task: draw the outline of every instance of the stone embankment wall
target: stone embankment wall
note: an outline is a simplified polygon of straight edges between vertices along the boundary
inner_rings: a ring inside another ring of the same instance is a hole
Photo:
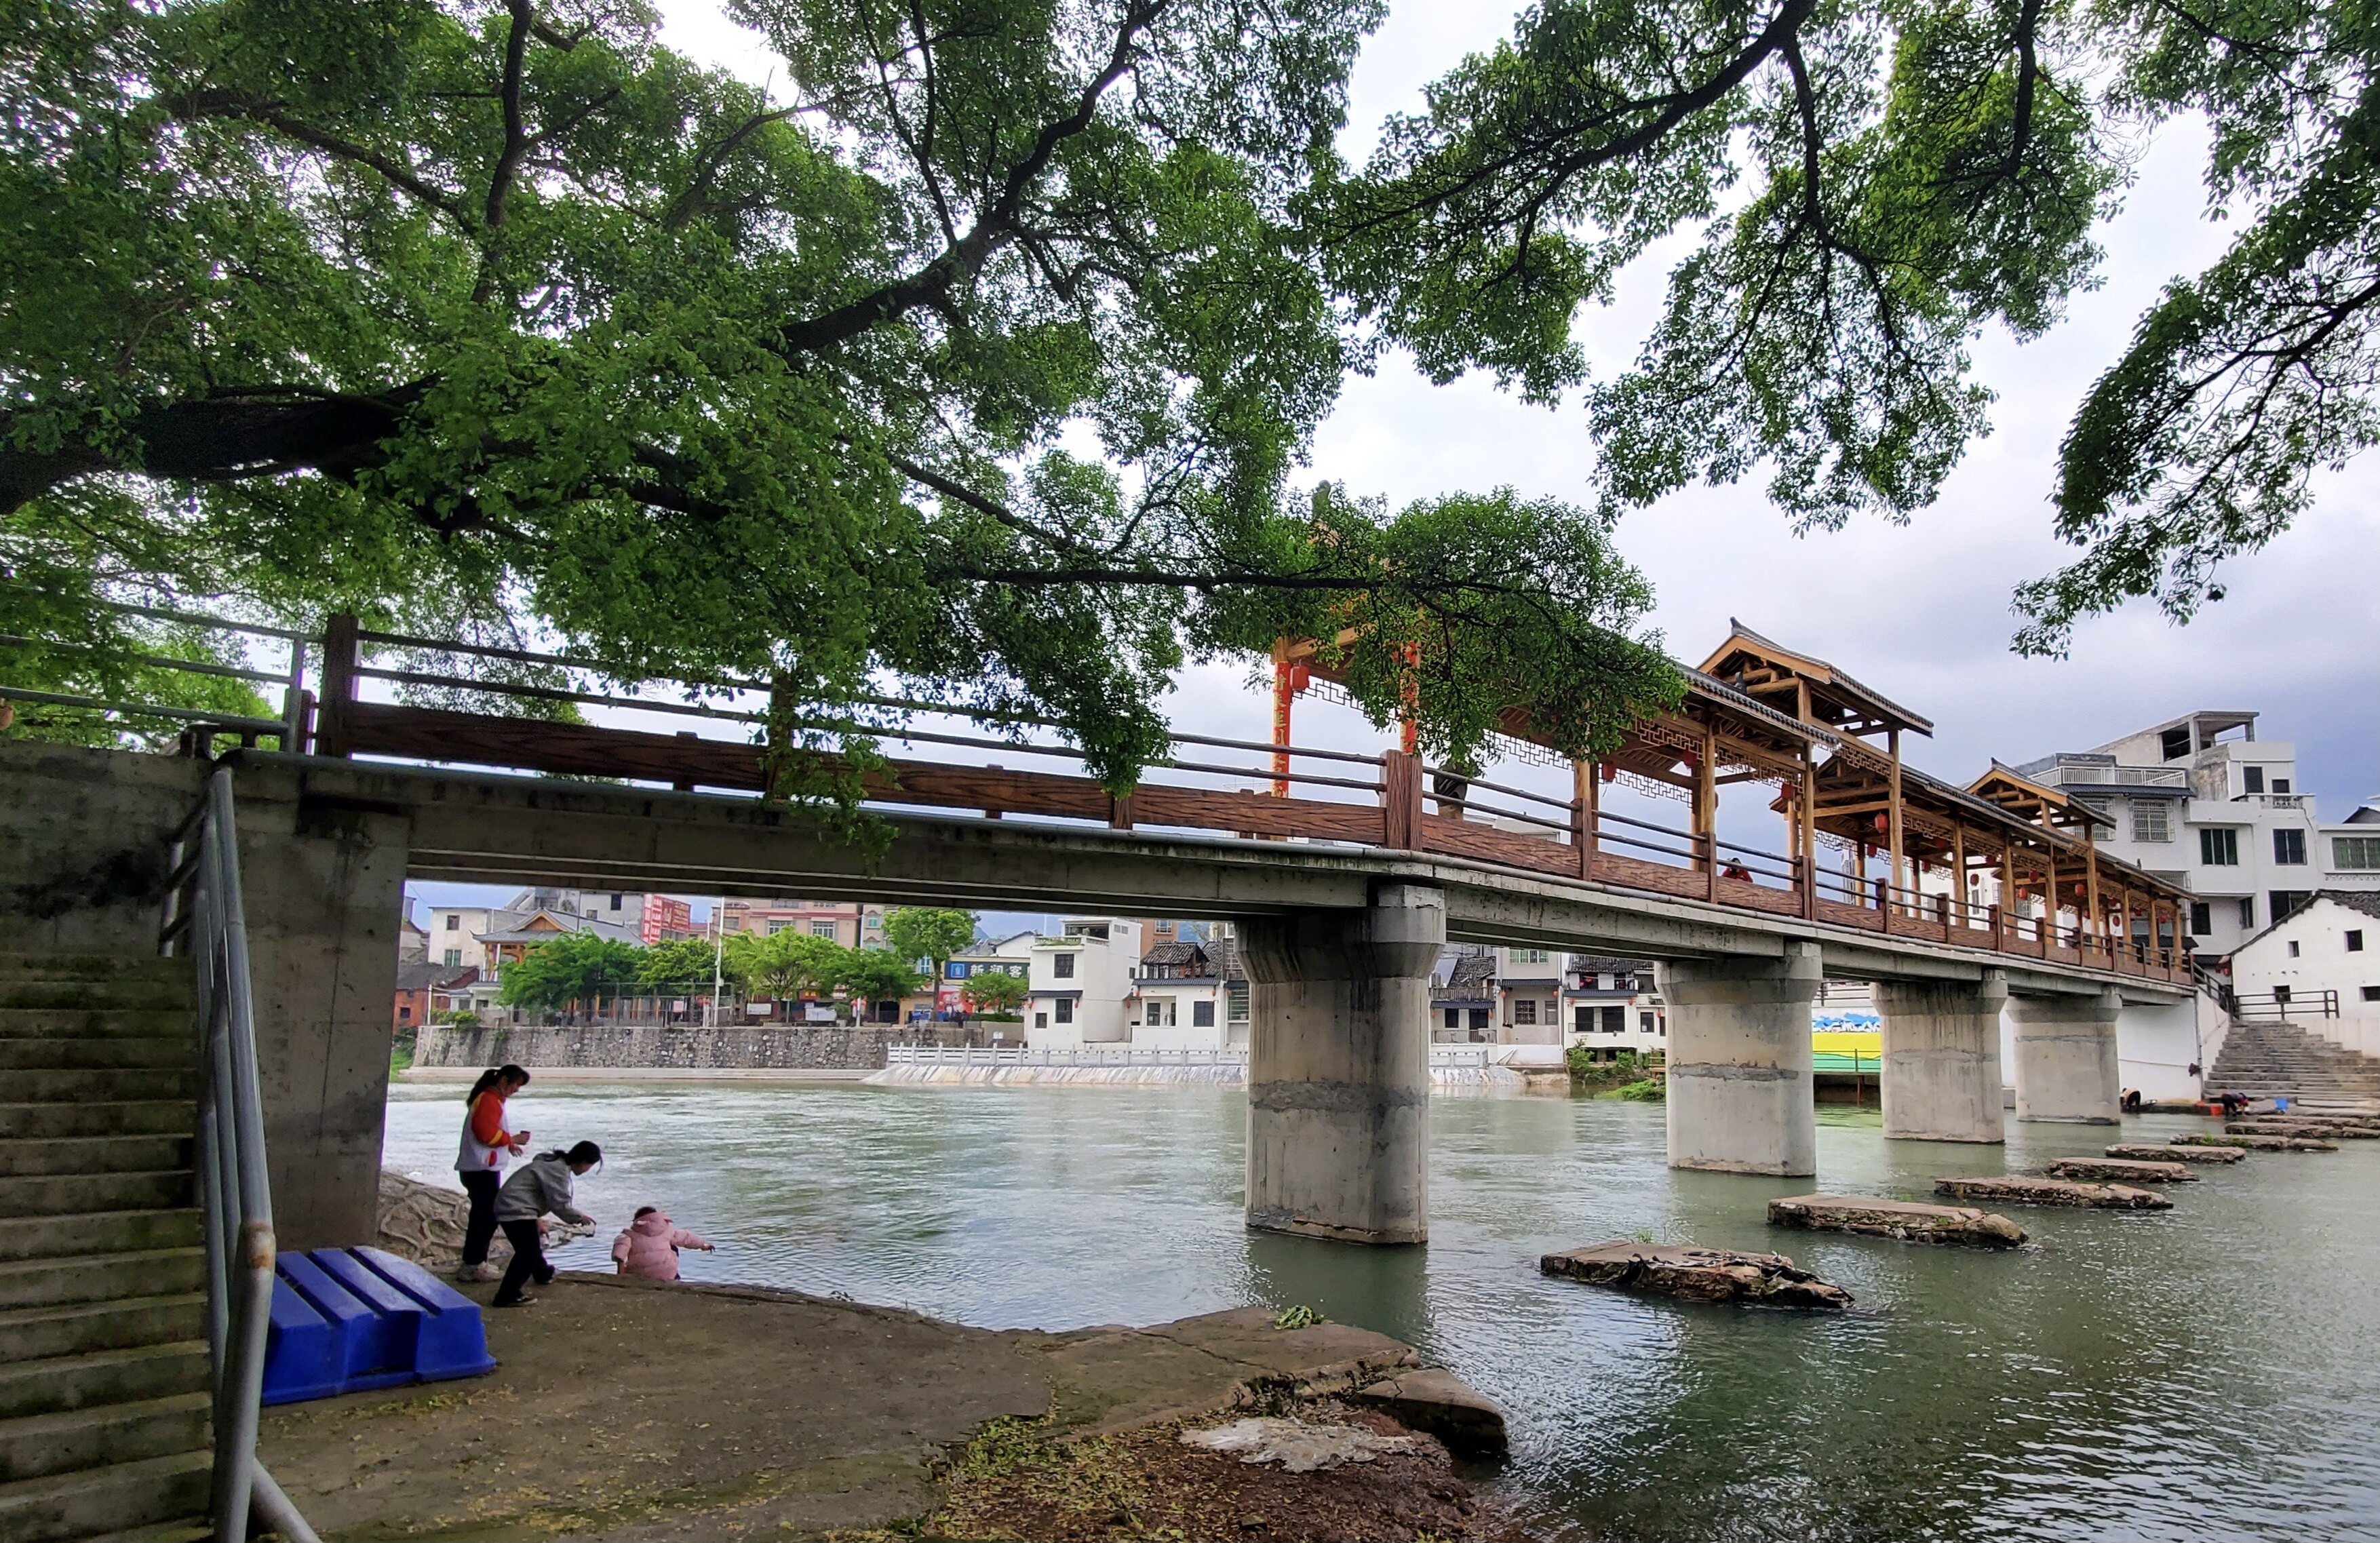
[[[885,1066],[887,1044],[933,1042],[936,1033],[957,1044],[955,1026],[701,1025],[502,1026],[469,1027],[432,1025],[419,1029],[413,1062],[417,1067],[483,1067],[511,1063],[532,1068],[578,1068],[740,1070],[877,1069]]]

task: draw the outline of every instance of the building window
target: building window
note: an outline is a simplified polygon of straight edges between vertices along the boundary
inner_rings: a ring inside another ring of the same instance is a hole
[[[1625,1032],[1627,1010],[1622,1006],[1606,1006],[1600,1010],[1602,1032],[1616,1035]]]
[[[623,907],[623,893],[613,893],[609,895],[609,909],[615,912],[620,911]]]
[[[2346,952],[2362,952],[2364,947],[2363,933],[2359,929],[2352,929],[2345,932],[2344,936]]]
[[[2362,1001],[2380,1002],[2380,985],[2367,985],[2361,988],[2361,996]]]
[[[453,931],[460,930],[460,915],[450,914],[445,917],[444,923],[444,930]]]
[[[2269,918],[2275,925],[2287,919],[2311,899],[2310,892],[2274,891],[2268,893]]]
[[[2298,941],[2292,940],[2288,942],[2287,946],[2288,956],[2293,958],[2301,957],[2301,945]]]
[[[2180,727],[2162,731],[2160,737],[2162,759],[2168,761],[2188,757],[2192,752],[2192,735],[2189,727]]]
[[[1193,1002],[1193,1027],[1212,1027],[1215,1024],[1215,1003],[1210,999]]]
[[[2242,769],[2244,789],[2248,794],[2260,795],[2265,791],[2264,768],[2249,766]]]
[[[2201,863],[2207,866],[2239,866],[2238,829],[2227,827],[2204,827],[2200,830]]]
[[[1469,1030],[1475,1035],[1484,1034],[1490,1029],[1490,1010],[1484,1008],[1474,1008],[1469,1011]]]
[[[1512,1021],[1515,1026],[1536,1026],[1537,1002],[1533,999],[1516,999],[1512,1002]]]
[[[2334,840],[2334,867],[2342,869],[2368,870],[2380,869],[2380,837],[2340,837]]]
[[[1074,978],[1075,974],[1076,954],[1059,954],[1052,956],[1052,974],[1055,978]]]
[[[830,919],[814,919],[809,924],[810,936],[831,940],[836,937],[837,930],[835,922]]]
[[[2239,925],[2243,929],[2255,928],[2255,909],[2252,897],[2242,897],[2238,901]]]
[[[1053,1005],[1056,1022],[1062,1025],[1072,1024],[1074,1015],[1074,1003],[1072,999],[1061,998],[1054,1001]]]
[[[1227,1015],[1231,1022],[1247,1022],[1250,1018],[1250,990],[1245,982],[1227,987]]]
[[[1544,1002],[1542,1022],[1548,1025],[1557,1025],[1560,1021],[1560,1004],[1558,1000],[1548,1000]]]
[[[1146,1002],[1145,1024],[1149,1027],[1173,1027],[1176,1023],[1174,1002],[1171,998],[1150,998]]]
[[[1524,949],[1516,948],[1510,951],[1511,961],[1515,965],[1529,964],[1540,965],[1549,963],[1550,959],[1549,951],[1539,949]]]
[[[2271,784],[2272,792],[2277,796],[2289,795],[2292,791],[2292,784],[2289,778],[2275,778]]]
[[[1655,1014],[1649,1011],[1644,1011],[1639,1014],[1640,1025],[1640,1030],[1644,1032],[1652,1032],[1655,1028]]]
[[[1461,1027],[1462,1009],[1450,1007],[1444,1010],[1444,1027],[1449,1029],[1456,1029]]]
[[[2190,908],[2190,929],[2192,934],[2198,936],[2208,936],[2212,933],[2211,916],[2211,905],[2205,902],[2192,902]]]
[[[410,1020],[410,1006],[399,1006],[398,1011],[398,1021],[406,1022]]]
[[[2272,833],[2275,864],[2282,866],[2303,866],[2306,862],[2305,831],[2300,829],[2276,829]]]
[[[2162,801],[2134,799],[2131,802],[2132,838],[2138,843],[2169,843],[2172,838],[2168,807]]]
[[[462,954],[460,949],[448,949],[443,951],[443,962],[446,966],[460,966]]]

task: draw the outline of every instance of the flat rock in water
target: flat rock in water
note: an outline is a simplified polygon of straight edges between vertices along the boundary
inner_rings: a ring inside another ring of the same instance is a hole
[[[1784,1256],[1617,1240],[1590,1247],[1543,1256],[1540,1268],[1544,1273],[1645,1294],[1671,1295],[1697,1301],[1741,1301],[1795,1307],[1839,1309],[1852,1305],[1851,1293],[1795,1266]]]
[[[2194,1146],[2160,1146],[2146,1144],[2119,1144],[2107,1147],[2105,1151],[2107,1158],[2165,1162],[2179,1161],[2194,1164],[2229,1165],[2244,1160],[2246,1150],[2238,1148]]]
[[[2051,1162],[2046,1171],[2050,1176],[2062,1179],[2161,1184],[2196,1182],[2198,1177],[2182,1160],[2156,1160],[2068,1158]]]
[[[2278,1136],[2309,1139],[2380,1139],[2380,1129],[2320,1119],[2265,1118],[2228,1123],[2224,1127],[2227,1134]]]
[[[2326,1141],[2276,1136],[2194,1134],[2173,1136],[2170,1143],[2176,1147],[2231,1148],[2243,1150],[2332,1152],[2338,1150],[2336,1144]]]
[[[1886,1236],[1906,1241],[1970,1244],[1990,1246],[2014,1246],[2025,1240],[2022,1229],[2008,1218],[1969,1207],[1944,1206],[1869,1197],[1815,1194],[1770,1199],[1767,1217],[1771,1225]]]
[[[1463,1456],[1490,1456],[1504,1453],[1508,1444],[1504,1414],[1494,1402],[1439,1367],[1404,1370],[1352,1393],[1350,1401],[1376,1407],[1407,1427],[1437,1437],[1451,1452]]]
[[[2061,1179],[2021,1176],[1940,1179],[1936,1185],[1937,1192],[1962,1198],[1991,1200],[2006,1203],[2077,1207],[2095,1209],[2171,1209],[2172,1201],[2149,1190],[2119,1185],[2093,1184]]]

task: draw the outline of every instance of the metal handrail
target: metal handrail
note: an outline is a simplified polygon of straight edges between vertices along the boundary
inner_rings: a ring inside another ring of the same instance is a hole
[[[209,1338],[214,1447],[210,1513],[217,1538],[245,1537],[250,1517],[298,1543],[312,1543],[315,1535],[256,1458],[261,1389],[277,1254],[254,1039],[252,1000],[230,771],[219,770],[212,776],[202,805],[175,839],[169,867],[188,879],[168,893],[160,952],[194,959],[201,1057],[198,1167],[200,1183],[209,1303]]]

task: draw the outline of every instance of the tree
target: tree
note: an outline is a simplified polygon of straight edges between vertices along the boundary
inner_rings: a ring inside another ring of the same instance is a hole
[[[889,949],[863,948],[844,950],[838,966],[836,984],[848,992],[854,1005],[855,1016],[861,1016],[866,1003],[905,996],[917,990],[926,979],[905,958]]]
[[[766,935],[741,933],[729,936],[725,949],[746,988],[769,1000],[779,1001],[831,997],[840,978],[847,951],[832,938],[820,938],[789,929]]]
[[[897,957],[911,961],[927,961],[929,966],[929,978],[939,986],[950,957],[972,945],[977,932],[977,919],[973,912],[927,907],[895,907],[887,913],[883,926],[887,945]]]
[[[1025,978],[1002,971],[972,974],[961,990],[962,1001],[969,1011],[980,1014],[1014,1014],[1026,1000],[1028,988]]]
[[[638,980],[643,951],[637,945],[588,931],[573,931],[528,946],[521,958],[502,969],[500,999],[504,1004],[555,1008],[577,1002],[596,1002],[634,988]]]
[[[723,956],[725,952],[710,938],[690,938],[663,941],[644,950],[639,966],[638,983],[648,991],[709,995],[716,977],[730,982],[740,982],[732,963]]]
[[[1681,688],[1643,625],[1650,595],[1588,511],[1499,490],[1403,506],[1292,480],[1347,368],[1369,359],[1296,220],[1343,118],[1346,72],[1379,0],[1104,0],[1058,7],[1000,0],[736,0],[783,63],[772,95],[659,47],[650,9],[575,0],[384,0],[322,7],[273,0],[60,0],[15,11],[0,53],[0,226],[13,233],[0,335],[0,565],[45,598],[55,637],[109,628],[104,595],[188,592],[301,621],[339,606],[406,629],[557,642],[622,675],[761,676],[780,683],[779,747],[867,747],[865,702],[892,680],[907,698],[1055,717],[1119,791],[1167,746],[1159,701],[1185,656],[1261,657],[1280,634],[1333,639],[1356,699],[1383,726],[1412,705],[1431,755],[1474,759],[1507,707],[1565,749],[1605,746]]]
[[[1507,45],[1464,61],[1430,89],[1427,112],[1391,121],[1364,171],[1318,184],[1306,207],[1328,272],[1382,342],[1402,344],[1440,382],[1477,368],[1539,401],[1584,385],[1606,513],[1644,505],[1695,479],[1730,483],[1766,464],[1770,496],[1804,528],[1838,526],[1862,509],[1898,520],[1926,504],[1985,420],[1988,394],[1972,379],[1971,346],[1989,326],[2035,337],[2096,277],[2094,222],[2113,209],[2150,128],[2195,115],[2213,128],[2208,200],[2239,232],[2207,272],[2170,285],[2082,401],[2061,447],[2054,527],[2083,553],[2069,568],[2020,589],[2022,650],[2061,652],[2078,618],[2147,595],[2178,621],[2222,593],[2217,565],[2272,539],[2307,506],[2309,474],[2359,454],[2380,431],[2380,161],[2369,150],[2380,115],[2380,60],[2370,4],[2247,6],[2199,0],[1990,0],[1828,7],[1808,0],[1538,0]],[[1571,322],[1582,303],[1611,301],[1614,273],[1658,240],[1698,237],[1670,271],[1668,302],[1631,371],[1591,383]]]

